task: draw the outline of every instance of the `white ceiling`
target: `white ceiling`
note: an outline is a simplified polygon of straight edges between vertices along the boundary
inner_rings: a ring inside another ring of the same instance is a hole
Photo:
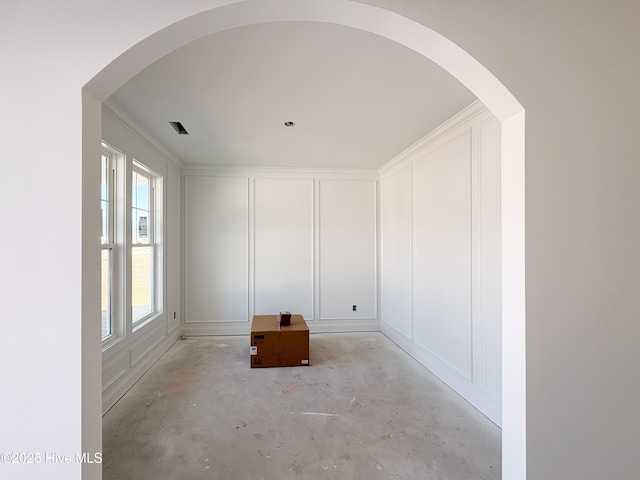
[[[188,166],[249,166],[378,168],[473,101],[475,97],[461,84],[435,64],[407,48],[370,33],[339,25],[305,22],[281,22],[238,28],[206,37],[177,50],[148,67],[110,97]],[[168,121],[180,121],[190,133],[179,137]],[[286,121],[296,122],[294,127],[284,127]]]

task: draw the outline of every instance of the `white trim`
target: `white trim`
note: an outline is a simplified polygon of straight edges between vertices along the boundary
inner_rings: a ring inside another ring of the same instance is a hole
[[[470,301],[471,339],[471,381],[482,385],[482,298],[481,257],[482,247],[480,230],[483,223],[482,213],[481,194],[482,185],[481,178],[482,164],[480,156],[480,123],[471,126],[470,131],[470,197],[470,249],[471,297]]]
[[[241,317],[243,318],[214,318],[192,319],[186,319],[184,323],[185,327],[188,326],[198,325],[205,324],[236,324],[246,322],[248,318]]]
[[[158,240],[161,244],[161,263],[162,277],[161,281],[162,285],[159,302],[161,310],[164,314],[165,318],[165,336],[169,336],[169,319],[171,315],[169,311],[168,278],[168,261],[169,249],[167,248],[168,240],[167,226],[169,218],[169,209],[167,204],[169,188],[169,164],[165,165],[162,179],[161,192],[162,201],[160,214],[161,218],[160,238]]]
[[[476,100],[434,130],[430,132],[379,168],[378,172],[381,177],[387,176],[393,174],[407,165],[413,162],[415,156],[431,149],[437,142],[456,130],[475,117],[484,113],[489,116],[490,113],[485,106],[478,100]]]
[[[180,168],[184,168],[184,162],[177,157],[173,152],[162,144],[150,133],[127,112],[123,108],[110,98],[107,98],[102,105],[102,110],[123,126],[146,145],[163,158]]]
[[[313,196],[313,279],[313,293],[314,297],[313,302],[313,318],[315,319],[320,318],[320,300],[321,296],[320,279],[320,211],[320,179],[314,177]]]
[[[338,321],[342,321],[345,319],[342,317],[318,317],[315,321],[326,323],[324,322]],[[378,321],[378,320],[377,316],[371,317],[368,316],[364,317],[355,316],[353,317],[349,317],[349,320],[360,321]]]
[[[124,288],[128,280],[122,276],[125,271],[126,252],[123,248],[126,212],[124,204],[124,193],[126,189],[122,182],[126,171],[126,154],[119,149],[104,141],[101,141],[101,153],[109,155],[109,205],[110,239],[112,243],[108,244],[101,244],[102,249],[109,245],[111,249],[111,334],[102,340],[102,353],[113,348],[126,337],[126,324],[123,318],[124,304],[126,300]]]
[[[380,199],[380,181],[379,178],[375,180],[373,187],[374,221],[374,296],[374,317],[379,320],[381,315],[380,302],[381,295],[380,284],[381,263],[380,259],[381,253],[381,234],[380,207],[379,203]]]
[[[314,253],[315,255],[317,268],[316,273],[317,284],[315,294],[316,292],[316,298],[317,308],[314,313],[316,319],[322,319],[322,281],[322,257],[321,253],[322,249],[321,247],[322,243],[321,225],[322,211],[321,204],[322,206],[322,186],[321,179],[316,179],[316,184],[317,188],[316,195],[315,215],[316,237],[317,242],[315,247],[316,249]]]
[[[141,328],[163,314],[165,306],[160,300],[164,298],[164,286],[165,282],[164,261],[163,235],[164,229],[164,213],[166,208],[164,201],[163,175],[150,168],[145,164],[131,157],[131,181],[125,187],[128,195],[131,195],[131,188],[133,184],[133,174],[139,175],[148,180],[148,211],[133,205],[132,198],[128,202],[129,213],[133,221],[133,210],[147,212],[147,235],[148,243],[133,243],[133,237],[138,235],[133,230],[129,236],[128,253],[131,259],[130,264],[131,282],[133,282],[133,253],[135,249],[150,248],[149,295],[149,302],[151,310],[136,320],[133,316],[133,292],[131,292],[131,305],[127,305],[131,310],[131,330],[133,334]],[[162,196],[159,203],[158,196]],[[139,228],[136,222],[135,228]]]
[[[111,244],[101,244],[101,269],[103,260],[102,256],[104,251],[108,251],[108,277],[109,275],[108,284],[108,297],[107,304],[108,302],[109,328],[109,334],[101,338],[102,344],[105,345],[110,343],[113,339],[117,337],[114,327],[114,281],[114,249],[115,245],[110,243]],[[102,319],[103,321],[102,312],[102,307],[101,310],[101,334],[102,332]],[[102,289],[105,287],[101,285],[101,295],[102,297]],[[101,277],[105,274],[101,271]],[[103,301],[101,297],[101,303]]]
[[[233,176],[263,178],[285,178],[296,179],[303,178],[326,179],[334,178],[345,179],[363,179],[376,180],[379,178],[378,169],[317,168],[263,167],[239,166],[235,167],[195,166],[190,165],[182,170],[183,176]]]
[[[526,295],[525,272],[525,113],[523,110],[502,121],[501,193],[502,222],[502,422],[505,427],[502,434],[503,477],[505,480],[526,479],[527,435],[526,392]]]
[[[165,318],[164,313],[162,312],[153,311],[148,313],[133,323],[132,324],[132,334],[136,334],[139,331],[146,326],[151,324],[159,318]]]
[[[129,369],[130,359],[130,355],[128,350],[123,350],[112,356],[108,359],[103,361],[102,372],[102,388],[103,392],[108,390],[112,385],[116,384]],[[114,367],[118,367],[117,371],[107,377],[104,373],[111,373],[110,370]]]
[[[255,224],[256,226],[255,190],[256,186],[255,177],[248,177],[248,206],[247,225],[248,239],[247,243],[248,251],[247,263],[248,269],[247,273],[248,277],[247,302],[247,313],[249,318],[252,318],[256,309],[256,299],[255,295],[256,287],[256,280],[255,276],[256,268],[256,233]]]
[[[317,185],[316,179],[311,179],[311,194],[310,205],[311,209],[310,213],[311,223],[311,236],[310,240],[311,250],[310,266],[311,270],[311,297],[310,301],[311,309],[311,318],[314,319],[317,317],[317,307],[319,300],[316,294],[316,286],[318,285],[317,268],[317,260],[316,256],[318,245],[316,234],[318,230],[316,211],[316,206],[318,205],[316,197]]]

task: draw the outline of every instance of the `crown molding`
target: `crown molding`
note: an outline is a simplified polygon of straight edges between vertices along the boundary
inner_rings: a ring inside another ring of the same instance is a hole
[[[102,110],[113,118],[154,151],[165,159],[181,169],[185,167],[184,162],[177,157],[171,150],[166,147],[150,133],[126,111],[119,105],[111,99],[107,99],[102,104]]]
[[[211,176],[234,176],[253,177],[257,178],[264,177],[291,178],[329,178],[362,179],[379,180],[378,169],[357,169],[335,168],[291,167],[280,167],[236,166],[231,167],[227,166],[218,166],[190,165],[182,170],[184,176],[196,175]]]
[[[416,154],[429,148],[441,139],[472,119],[488,111],[487,107],[479,100],[476,100],[446,121],[434,130],[430,132],[386,163],[377,170],[381,177],[392,173],[402,168],[412,161]]]

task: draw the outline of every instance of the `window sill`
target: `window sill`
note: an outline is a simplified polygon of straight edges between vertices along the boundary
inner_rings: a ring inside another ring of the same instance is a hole
[[[110,350],[114,349],[114,348],[124,340],[124,336],[112,335],[106,339],[102,341],[102,353],[103,355]]]
[[[151,314],[147,317],[140,320],[132,326],[132,333],[135,334],[142,329],[147,326],[155,322],[160,319],[164,318],[164,312],[156,312]]]

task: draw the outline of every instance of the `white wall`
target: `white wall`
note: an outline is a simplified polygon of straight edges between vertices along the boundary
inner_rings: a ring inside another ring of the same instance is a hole
[[[501,310],[500,135],[500,123],[480,104],[476,102],[393,160],[381,170],[382,240],[382,330],[495,422],[501,424]]]
[[[103,140],[112,147],[126,155],[128,159],[134,158],[162,176],[164,211],[162,233],[159,238],[162,252],[158,264],[165,267],[160,302],[161,313],[139,328],[133,331],[124,323],[115,329],[119,335],[104,343],[102,354],[102,409],[105,413],[143,374],[169,347],[180,336],[181,302],[180,236],[181,168],[153,142],[153,139],[114,105],[103,107],[102,122]],[[121,317],[116,316],[113,322],[124,322]]]
[[[284,310],[302,314],[309,323],[311,331],[336,331],[373,330],[378,329],[376,251],[377,234],[376,201],[377,173],[369,171],[354,172],[300,171],[289,169],[270,169],[204,170],[185,170],[185,332],[192,335],[248,333],[253,314],[274,314]]]

